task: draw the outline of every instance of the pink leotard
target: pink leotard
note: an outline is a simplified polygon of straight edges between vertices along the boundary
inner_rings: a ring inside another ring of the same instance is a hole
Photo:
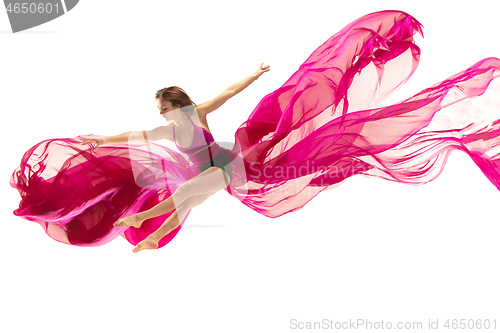
[[[191,118],[188,116],[194,127],[193,139],[190,147],[185,148],[178,146],[175,140],[175,129],[173,129],[173,134],[174,142],[178,150],[183,153],[187,154],[193,163],[197,167],[202,166],[214,158],[221,150],[220,146],[216,143],[211,133],[202,127],[195,125]],[[207,148],[208,144],[210,146]]]

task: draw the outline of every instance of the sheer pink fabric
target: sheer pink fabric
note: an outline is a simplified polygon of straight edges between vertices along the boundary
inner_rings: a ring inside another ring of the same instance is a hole
[[[467,153],[491,182],[500,189],[499,137],[500,125],[498,105],[493,102],[500,94],[489,84],[500,75],[500,58],[487,58],[401,102],[385,107],[378,106],[410,78],[419,63],[420,50],[413,40],[415,33],[422,34],[422,26],[415,18],[401,11],[382,11],[366,15],[349,24],[319,47],[280,88],[264,97],[235,134],[235,148],[222,148],[231,161],[234,179],[226,191],[252,209],[268,217],[276,217],[299,209],[320,192],[337,186],[344,180],[356,174],[415,185],[427,183],[440,174],[451,151],[457,149]],[[10,180],[10,185],[18,190],[23,200],[13,214],[41,224],[49,236],[61,242],[81,246],[103,245],[121,234],[134,246],[159,227],[172,212],[144,222],[141,228],[117,228],[112,225],[118,219],[149,208],[171,195],[182,183],[198,174],[198,170],[180,154],[156,143],[135,141],[118,145],[105,145],[93,150],[81,147],[81,138],[44,140],[26,152]],[[180,226],[161,240],[159,248],[170,242],[183,225],[185,218]]]

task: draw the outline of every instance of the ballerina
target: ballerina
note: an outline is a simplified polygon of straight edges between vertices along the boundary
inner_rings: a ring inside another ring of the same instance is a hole
[[[191,160],[199,169],[199,174],[181,185],[170,197],[149,209],[120,219],[114,223],[115,227],[131,227],[139,228],[145,220],[168,213],[175,210],[159,228],[138,244],[133,250],[134,254],[145,249],[157,249],[159,240],[179,226],[189,210],[199,205],[211,196],[229,185],[232,178],[232,170],[226,155],[214,141],[208,125],[206,116],[220,107],[230,98],[241,92],[264,73],[270,70],[270,65],[264,66],[262,62],[253,74],[229,87],[212,100],[196,106],[183,89],[175,86],[164,88],[156,92],[155,97],[160,114],[168,121],[168,125],[158,127],[152,130],[143,132],[147,141],[154,141],[164,139],[174,142],[178,149],[189,156]],[[127,132],[116,136],[101,138],[84,138],[81,145],[94,144],[94,149],[104,144],[125,142],[135,139],[139,132]],[[201,126],[195,124],[193,119],[198,120]]]
[[[10,180],[10,185],[19,191],[22,199],[14,214],[40,224],[48,236],[62,243],[78,246],[101,246],[120,235],[135,246],[133,252],[164,247],[178,234],[191,209],[222,188],[253,211],[268,217],[275,218],[300,209],[321,192],[335,188],[354,175],[380,178],[404,184],[421,185],[438,178],[451,151],[458,150],[468,154],[492,184],[500,190],[500,95],[495,87],[500,76],[500,59],[493,57],[486,58],[414,95],[388,106],[379,105],[411,77],[419,64],[420,50],[412,37],[418,32],[423,38],[422,25],[413,16],[401,11],[386,10],[365,15],[355,20],[318,47],[280,87],[262,98],[246,120],[236,129],[233,150],[215,144],[206,120],[207,115],[270,69],[261,65],[253,75],[233,85],[212,101],[197,106],[179,87],[164,88],[156,93],[157,106],[169,124],[142,133],[143,143],[129,142],[141,138],[141,132],[128,132],[114,137],[88,136],[82,143],[94,143],[96,147],[106,143],[118,143],[97,149],[81,149],[82,138],[53,138],[41,141],[26,151]],[[178,150],[188,156],[192,163],[173,149],[151,142],[161,139],[174,141]]]

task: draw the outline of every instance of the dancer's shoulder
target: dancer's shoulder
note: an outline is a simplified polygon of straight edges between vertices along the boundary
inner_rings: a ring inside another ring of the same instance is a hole
[[[164,139],[171,141],[173,141],[173,122],[166,125],[157,127],[154,129],[146,132],[148,142],[149,141],[154,141]]]

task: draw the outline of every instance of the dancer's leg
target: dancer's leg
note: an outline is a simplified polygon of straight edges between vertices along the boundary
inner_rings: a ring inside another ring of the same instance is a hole
[[[189,197],[194,196],[209,194],[209,196],[226,187],[227,185],[225,180],[230,178],[223,169],[216,167],[211,167],[183,184],[178,188],[173,195],[148,210],[126,217],[115,222],[114,226],[119,227],[125,227],[129,226],[140,227],[143,221],[153,217],[159,216],[167,213],[179,206]]]
[[[183,201],[192,196],[197,196],[207,194],[211,195],[224,188],[228,185],[226,179],[229,179],[229,176],[224,169],[217,167],[211,167],[197,176],[189,180],[183,184],[177,189],[172,197],[176,207],[180,205]]]
[[[184,218],[189,210],[200,204],[206,200],[212,194],[202,194],[204,195],[192,196],[185,200],[176,210],[173,214],[171,214],[159,228],[145,239],[139,243],[137,245],[133,250],[134,253],[146,249],[156,249],[158,246],[158,242],[166,235],[179,226],[181,222]]]

